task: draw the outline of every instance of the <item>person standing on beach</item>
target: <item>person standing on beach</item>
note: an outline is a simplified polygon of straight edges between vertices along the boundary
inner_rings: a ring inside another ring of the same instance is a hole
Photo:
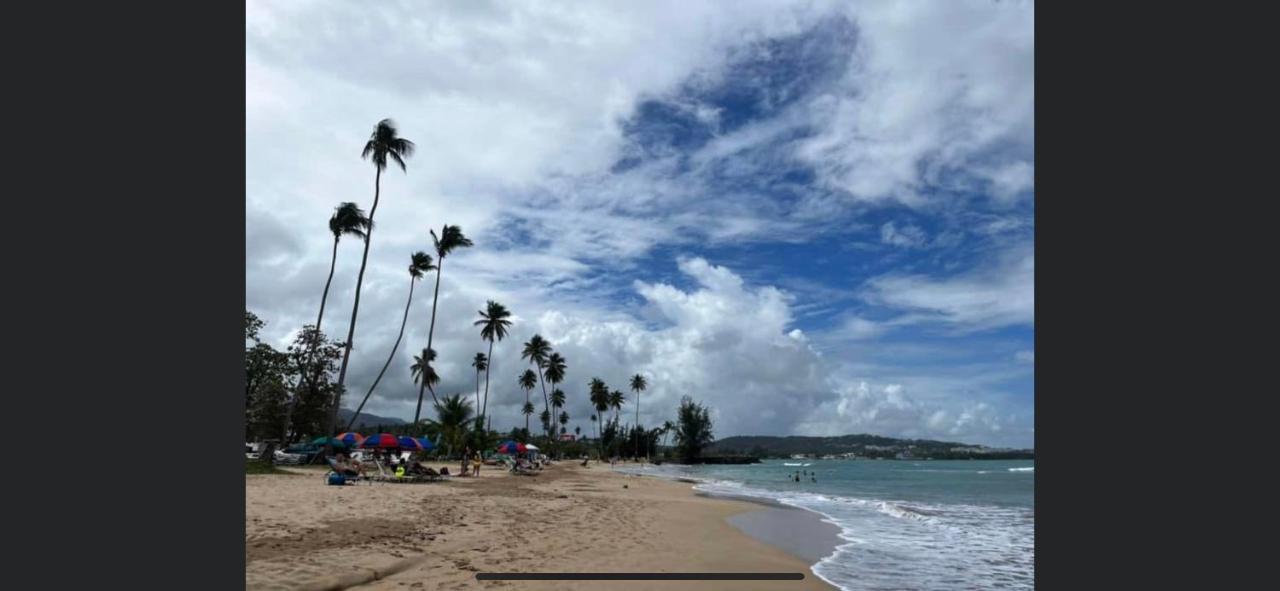
[[[476,451],[472,457],[473,477],[479,477],[482,460],[480,452]]]

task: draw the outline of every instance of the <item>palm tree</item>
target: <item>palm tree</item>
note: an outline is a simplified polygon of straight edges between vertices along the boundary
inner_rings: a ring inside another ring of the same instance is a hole
[[[329,228],[334,237],[334,244],[330,270],[323,292],[315,331],[320,331],[328,295],[336,266],[336,257],[340,240],[343,235],[349,235],[365,239],[372,222],[354,202],[342,202],[335,210],[329,221]],[[287,435],[290,425],[291,419],[298,397],[295,393],[286,410],[282,432]],[[299,390],[307,381],[307,368],[311,368],[314,359],[315,347],[311,347],[299,381]],[[315,377],[309,379],[310,387],[314,387]]]
[[[511,313],[502,305],[492,300],[488,300],[486,310],[478,311],[481,318],[473,323],[477,326],[481,326],[481,334],[482,338],[489,341],[489,349],[488,358],[490,362],[485,367],[485,392],[480,415],[482,419],[487,417],[487,402],[493,347],[495,340],[500,341],[507,335],[507,329],[512,324],[508,319]]]
[[[433,386],[439,382],[439,378],[431,364],[436,359],[436,353],[429,349],[423,349],[421,356],[414,356],[415,362],[410,368],[414,383],[420,384],[420,389],[417,409],[420,410],[424,389],[431,389],[434,403],[438,407],[439,403],[434,392]],[[413,425],[417,425],[420,417],[419,413],[415,412]]]
[[[554,410],[558,411],[565,406],[566,400],[566,395],[561,389],[552,390],[551,397],[551,405]]]
[[[592,378],[589,384],[590,400],[596,412],[592,419],[597,423],[597,432],[601,447],[600,456],[602,459],[604,454],[602,436],[601,432],[603,420],[602,413],[606,411],[609,407],[609,400],[610,398],[607,385],[603,381],[598,378]]]
[[[486,355],[482,352],[477,352],[473,360],[472,366],[476,369],[476,409],[479,410],[480,400],[480,391],[479,387],[480,383],[480,372],[487,369],[488,360]]]
[[[566,433],[567,427],[570,417],[567,411],[561,411],[558,418],[559,422],[561,426],[560,433],[562,435]]]
[[[443,262],[449,253],[458,248],[472,246],[472,242],[463,235],[460,227],[445,224],[442,229],[441,235],[437,236],[433,230],[430,231],[437,254],[437,279],[433,299],[431,319],[429,330],[427,349],[431,349],[433,345],[433,337],[437,308],[439,291]]]
[[[535,408],[532,402],[527,401],[523,407],[522,412],[525,416],[526,422],[525,431],[528,432],[529,416],[535,412]]]
[[[537,376],[538,382],[542,385],[542,389],[544,396],[544,411],[549,411],[550,406],[542,373],[543,368],[546,363],[551,352],[551,347],[549,343],[538,334],[534,334],[529,341],[525,343],[522,353],[522,359],[528,359],[538,370]],[[544,426],[544,431],[548,430]]]
[[[531,369],[527,369],[519,376],[518,381],[520,387],[526,390],[526,408],[531,409],[533,405],[529,400],[529,395],[532,389],[538,385],[538,379],[535,373]],[[528,415],[533,413],[530,409],[526,414],[526,429],[528,429]]]
[[[608,396],[608,405],[614,409],[615,413],[615,422],[618,418],[618,414],[620,411],[621,407],[625,402],[625,396],[620,390],[615,390]]]
[[[676,426],[669,420],[664,421],[662,428],[663,432],[663,446],[666,447],[666,435]]]
[[[644,391],[647,387],[647,383],[644,377],[640,374],[636,374],[631,378],[630,385],[632,390],[635,394],[636,398],[636,426],[639,427],[640,397],[640,393]],[[635,455],[638,457],[638,448],[639,442],[637,438]]]
[[[360,270],[358,274],[351,319],[347,338],[344,344],[344,351],[329,417],[327,435],[333,434],[335,428],[351,352],[354,340],[363,276],[366,269],[374,218],[380,197],[380,178],[389,158],[395,162],[407,173],[404,158],[411,156],[414,150],[414,142],[399,137],[393,122],[389,119],[384,119],[377,124],[360,157],[367,159],[371,157],[376,170],[375,179],[375,194],[373,204],[368,217],[369,224],[365,237],[365,243]]]
[[[458,393],[451,396],[445,396],[442,403],[436,406],[437,420],[427,419],[429,423],[436,427],[442,435],[448,446],[446,452],[451,454],[452,450],[460,446],[461,442],[465,435],[466,425],[471,419],[473,410],[469,402],[464,399],[462,394]]]
[[[580,438],[581,429],[579,425],[575,425],[575,439]]]
[[[416,281],[422,277],[424,273],[437,269],[429,255],[423,252],[416,252],[411,255],[411,263],[408,269],[411,279],[411,284],[408,299],[397,339],[386,362],[370,387],[361,403],[351,418],[345,430],[350,431],[361,411],[394,359],[399,344],[401,343],[405,328]]]

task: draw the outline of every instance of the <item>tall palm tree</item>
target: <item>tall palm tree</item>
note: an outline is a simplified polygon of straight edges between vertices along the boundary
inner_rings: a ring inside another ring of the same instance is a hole
[[[532,404],[529,399],[529,395],[532,389],[538,385],[538,379],[535,373],[531,369],[527,369],[519,376],[518,381],[520,387],[526,390],[526,408],[532,408]],[[526,430],[528,427],[528,415],[533,413],[531,410],[526,413]]]
[[[529,341],[525,343],[522,352],[522,359],[528,359],[537,369],[537,376],[538,382],[542,385],[542,389],[544,396],[544,411],[549,411],[550,404],[542,374],[544,366],[551,352],[551,347],[549,343],[538,334],[534,334]],[[544,427],[544,431],[548,430]]]
[[[420,389],[417,408],[420,412],[424,389],[430,389],[432,394],[434,403],[438,407],[439,403],[434,392],[433,386],[439,382],[439,377],[431,365],[436,357],[436,353],[429,349],[424,349],[421,355],[414,357],[415,362],[410,368],[414,383],[420,384]],[[417,425],[420,417],[419,413],[415,412],[413,425]]]
[[[430,323],[427,348],[431,349],[433,345],[433,337],[438,301],[440,282],[444,260],[449,253],[458,248],[473,246],[472,242],[463,235],[460,227],[446,224],[442,229],[441,235],[437,236],[433,230],[429,230],[436,250],[437,262],[437,278],[433,298],[431,319]]]
[[[535,412],[535,408],[533,404],[527,401],[522,408],[522,412],[525,416],[526,423],[525,428],[527,434],[529,427],[529,416]]]
[[[364,240],[371,226],[371,222],[364,212],[354,202],[341,202],[329,220],[329,228],[334,237],[334,243],[331,266],[322,295],[315,331],[320,332],[328,295],[336,266],[336,257],[340,240],[343,235],[354,236]],[[312,346],[310,350],[305,364],[302,369],[298,384],[300,389],[306,382],[313,388],[316,377],[308,378],[307,374],[312,365],[316,348]],[[298,399],[296,392],[286,409],[283,428],[281,432],[287,434],[289,430],[292,414]]]
[[[399,333],[387,360],[372,384],[347,425],[345,431],[350,431],[361,411],[394,359],[398,347],[402,340],[413,295],[415,284],[426,272],[437,269],[429,255],[423,252],[416,252],[411,255],[411,263],[408,269],[411,279],[410,290]]]
[[[508,319],[511,313],[501,304],[489,299],[486,309],[479,311],[480,319],[473,323],[477,326],[481,326],[481,334],[482,338],[489,341],[489,350],[488,357],[490,361],[485,367],[485,392],[480,415],[482,419],[487,417],[487,403],[490,371],[492,366],[492,356],[494,342],[503,340],[507,334],[507,330],[512,324]]]
[[[333,435],[337,420],[337,414],[343,393],[350,356],[354,340],[362,283],[368,257],[374,218],[380,197],[380,176],[387,166],[388,159],[392,160],[407,172],[403,159],[412,155],[415,147],[412,141],[399,137],[393,122],[389,119],[384,119],[377,124],[361,155],[363,159],[371,159],[376,168],[374,201],[368,217],[369,223],[365,238],[365,245],[360,270],[358,275],[351,318],[347,339],[344,344],[344,352],[328,422],[326,435]]]
[[[615,390],[609,394],[608,405],[614,409],[615,413],[614,421],[618,420],[621,407],[626,401],[625,396],[620,390]]]
[[[636,402],[636,420],[635,425],[639,428],[640,397],[640,393],[644,391],[647,387],[647,383],[643,375],[637,373],[631,378],[630,387],[635,394]],[[637,438],[635,453],[636,457],[639,456],[638,451],[639,441]]]
[[[561,407],[565,405],[565,393],[555,387],[564,380],[567,369],[566,359],[557,352],[552,352],[547,359],[543,373],[546,381],[550,383],[553,390],[550,397],[551,408],[553,413]],[[557,445],[557,438],[552,438],[552,447]],[[556,396],[558,392],[560,402],[557,405]]]
[[[487,370],[488,359],[484,352],[476,352],[472,365],[476,370],[476,410],[479,410],[480,404],[480,372]]]
[[[592,378],[589,384],[590,401],[596,411],[596,415],[593,416],[593,420],[597,423],[597,431],[600,447],[600,456],[603,460],[604,451],[602,438],[603,418],[602,413],[608,410],[610,397],[607,384],[598,378]]]
[[[566,400],[566,395],[561,389],[552,390],[551,397],[551,402],[552,408],[556,411],[558,411],[565,406]]]

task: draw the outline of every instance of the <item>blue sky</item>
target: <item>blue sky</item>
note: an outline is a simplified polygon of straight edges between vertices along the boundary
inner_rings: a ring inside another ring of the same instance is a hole
[[[426,228],[459,223],[477,244],[446,262],[436,336],[446,391],[474,391],[468,360],[482,346],[469,323],[487,298],[502,301],[519,315],[513,342],[500,343],[491,401],[497,421],[521,425],[518,344],[537,331],[568,356],[571,424],[588,428],[584,382],[596,375],[619,387],[630,373],[645,372],[653,386],[642,398],[642,423],[668,420],[680,395],[689,394],[713,404],[718,435],[875,433],[1018,446],[1033,445],[1034,393],[1033,4],[1020,2],[888,3],[757,2],[560,9],[541,3],[446,5],[418,12],[249,3],[247,32],[247,302],[269,322],[268,335],[282,343],[313,314],[329,260],[324,222],[338,200],[370,205],[372,169],[355,157],[372,124],[389,115],[419,147],[407,171],[386,175],[351,367],[356,390],[373,377],[393,342],[405,293],[402,258],[429,245]],[[406,340],[390,373],[369,406],[377,414],[411,417],[416,393],[406,376],[410,356],[424,345],[430,295],[415,303]],[[352,288],[339,286],[331,296],[334,324],[345,330]],[[338,275],[353,285],[359,246],[341,249]]]

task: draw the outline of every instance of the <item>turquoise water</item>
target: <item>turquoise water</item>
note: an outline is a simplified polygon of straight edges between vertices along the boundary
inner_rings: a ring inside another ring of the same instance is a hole
[[[691,478],[699,482],[695,488],[704,492],[766,499],[816,512],[841,529],[842,544],[813,568],[815,573],[846,591],[901,589],[967,589],[982,588],[1033,589],[1034,566],[1034,461],[940,460],[770,460],[760,464],[724,466],[648,466],[624,470],[655,476]],[[802,471],[801,482],[794,482],[795,472]]]

